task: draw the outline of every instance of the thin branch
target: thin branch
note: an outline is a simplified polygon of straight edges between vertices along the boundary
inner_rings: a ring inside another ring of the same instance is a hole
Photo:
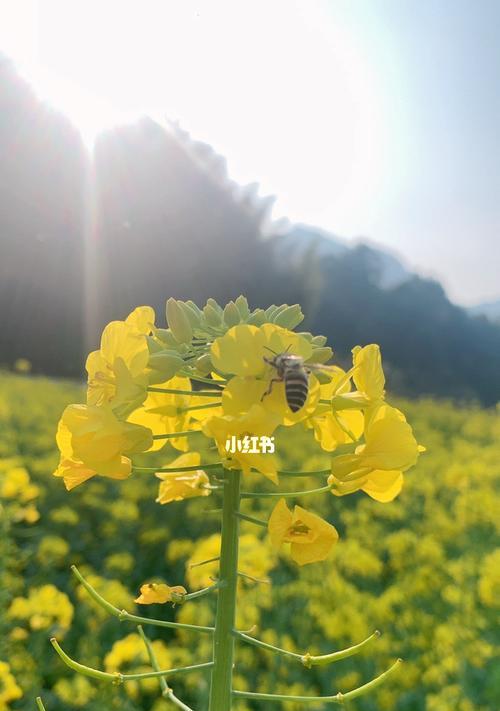
[[[141,624],[146,624],[177,629],[183,629],[205,633],[212,633],[214,628],[160,620],[134,615],[124,610],[120,610],[104,599],[85,579],[74,564],[71,569],[92,598],[104,609],[111,615],[117,617],[120,621],[124,620]]]
[[[193,711],[193,710],[176,697],[172,689],[168,685],[164,676],[159,679],[163,697],[170,700],[175,705],[183,711]],[[155,671],[160,671],[159,665],[152,645],[149,639],[145,634],[142,627],[139,624],[138,629],[139,633],[145,644],[151,665]]]
[[[264,521],[243,513],[241,512],[235,512],[235,515],[242,520],[244,520],[259,526],[267,528],[268,524],[268,523]]]
[[[55,638],[51,638],[50,642],[59,656],[68,667],[86,676],[97,679],[110,682],[114,684],[121,684],[128,681],[140,680],[152,678],[156,678],[205,669],[213,667],[213,662],[204,663],[190,666],[157,671],[133,674],[123,674],[119,672],[109,673],[89,667],[78,662],[69,657],[60,646]]]
[[[215,403],[211,403],[204,405],[200,405],[190,406],[177,409],[179,413],[181,413],[198,410],[202,410],[212,408],[216,408],[222,405],[222,401],[219,401]]]
[[[226,380],[217,380],[193,374],[182,370],[179,374],[192,380],[208,384],[220,386],[224,386],[227,382]]]
[[[178,432],[161,434],[157,435],[153,435],[153,440],[176,438],[187,436],[194,434],[199,434],[199,433],[203,434],[202,430],[189,430],[185,431],[180,431]]]
[[[154,387],[151,386],[147,388],[148,392],[168,394],[181,395],[191,396],[208,397],[220,397],[221,394],[220,391],[201,391],[186,390],[166,388]]]
[[[214,584],[194,592],[184,595],[182,601],[183,603],[187,601],[193,600],[204,596],[215,591],[223,586],[223,582],[216,582]]]
[[[363,650],[370,642],[380,637],[380,633],[378,630],[360,643],[351,647],[328,654],[314,656],[307,653],[303,654],[295,653],[262,641],[241,632],[235,630],[234,634],[237,638],[250,644],[267,650],[280,655],[293,658],[299,660],[305,667],[310,668],[313,666],[326,665],[347,658],[356,654]]]
[[[333,485],[326,485],[322,487],[307,490],[288,492],[241,492],[241,498],[294,498],[309,495],[324,493],[330,491],[333,487]]]
[[[174,466],[170,467],[133,467],[133,471],[142,472],[160,472],[158,473],[173,472],[175,473],[180,472],[206,470],[220,468],[223,463],[219,462],[218,463],[194,465],[179,467]]]
[[[220,560],[220,556],[216,556],[199,562],[189,564],[189,568],[193,568],[205,565]]]
[[[268,579],[260,579],[246,573],[240,572],[242,571],[237,571],[238,576],[243,578],[248,579],[256,583],[266,584],[270,584],[271,581]]]
[[[329,696],[309,696],[270,694],[253,692],[237,691],[232,692],[234,697],[239,698],[244,698],[256,700],[264,700],[274,702],[285,702],[296,701],[306,703],[331,703],[341,705],[348,701],[358,698],[372,691],[383,683],[401,664],[402,660],[398,659],[390,668],[369,682],[349,692],[343,693],[339,692],[335,695]]]

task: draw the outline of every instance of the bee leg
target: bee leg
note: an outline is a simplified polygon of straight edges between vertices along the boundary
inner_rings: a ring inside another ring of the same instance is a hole
[[[278,382],[282,382],[284,380],[281,378],[272,378],[270,382],[268,387],[261,397],[261,401],[263,401],[264,397],[271,394],[273,386],[273,384]]]

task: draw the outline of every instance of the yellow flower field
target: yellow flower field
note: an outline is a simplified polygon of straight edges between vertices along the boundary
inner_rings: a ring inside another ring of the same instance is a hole
[[[326,695],[348,690],[376,676],[400,656],[405,661],[400,671],[370,695],[352,702],[349,708],[364,711],[499,711],[500,689],[498,616],[500,609],[500,413],[427,400],[392,402],[406,414],[417,441],[426,447],[416,467],[400,475],[411,464],[405,450],[388,461],[384,457],[384,441],[409,437],[406,422],[394,408],[381,408],[367,429],[364,450],[338,458],[330,479],[338,495],[357,488],[351,496],[308,496],[277,507],[277,499],[249,499],[245,512],[267,520],[275,508],[277,546],[267,538],[267,531],[242,521],[238,615],[237,626],[244,631],[256,625],[260,640],[302,654],[320,655],[358,643],[379,629],[382,633],[358,657],[311,669],[252,646],[237,646],[236,687],[262,692]],[[34,697],[41,693],[48,711],[73,709],[168,710],[170,703],[159,699],[157,680],[147,679],[116,687],[76,675],[54,654],[48,638],[56,635],[70,656],[90,666],[112,672],[146,671],[148,663],[136,626],[107,615],[86,593],[69,568],[75,563],[88,582],[115,607],[135,614],[200,625],[212,625],[215,597],[188,600],[179,607],[161,603],[169,589],[181,585],[188,593],[209,584],[215,568],[196,564],[219,554],[217,493],[197,488],[205,481],[196,470],[190,476],[158,478],[136,472],[124,481],[114,481],[130,474],[126,451],[141,452],[152,444],[144,438],[143,427],[155,428],[151,417],[173,417],[169,411],[132,416],[126,426],[101,409],[111,436],[106,462],[95,462],[109,477],[93,476],[74,459],[71,465],[60,463],[60,474],[86,482],[68,492],[52,474],[58,464],[55,436],[60,413],[71,403],[85,401],[84,385],[6,373],[0,376],[0,590],[0,711],[34,708]],[[357,428],[355,411],[346,410],[343,430],[318,410],[303,429],[289,427],[274,391],[265,404],[268,424],[277,423],[276,468],[312,470],[328,466],[328,440]],[[118,398],[122,416],[137,407],[141,353],[133,339],[124,345],[126,328],[103,336],[100,355],[88,363],[93,398],[84,417],[111,398]],[[247,386],[263,359],[241,363],[229,338],[215,355],[234,376],[225,394],[225,412],[212,412],[209,435],[224,442],[242,409],[260,403],[261,391]],[[211,638],[182,630],[147,628],[161,664],[176,667],[211,658]],[[292,547],[301,547],[300,510],[302,506],[336,525],[333,531],[311,525],[309,534],[339,539],[323,561],[297,567]],[[202,711],[207,694],[208,675],[198,672],[171,682],[187,703]],[[176,446],[133,457],[158,467],[186,463],[182,440]],[[130,353],[127,374],[116,370],[103,379],[117,347]],[[379,398],[384,386],[372,380],[354,383],[366,398]],[[72,409],[62,421],[85,433],[80,411]],[[243,699],[233,705],[241,711],[266,707]],[[253,490],[263,475],[247,474],[244,488]],[[356,352],[354,358],[376,360],[376,353]],[[279,486],[295,490],[298,483],[285,479]],[[282,708],[298,711],[303,705],[291,701]],[[300,481],[305,490],[318,485],[313,479]],[[203,461],[216,457],[217,450],[203,451]],[[237,386],[240,378],[247,378],[245,394]],[[338,391],[337,398],[349,399],[353,393]],[[163,587],[140,590],[149,581]],[[60,427],[59,439],[64,450],[65,436]]]

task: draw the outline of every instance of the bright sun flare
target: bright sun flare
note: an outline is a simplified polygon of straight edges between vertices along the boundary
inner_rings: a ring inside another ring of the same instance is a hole
[[[331,4],[319,2],[291,2],[287,0],[244,2],[221,0],[204,3],[187,0],[118,0],[94,1],[23,0],[0,7],[0,50],[10,55],[41,96],[70,117],[89,144],[100,130],[147,113],[176,120],[196,138],[210,143],[229,159],[230,176],[241,182],[260,181],[262,191],[279,194],[278,211],[295,219],[317,213],[317,222],[334,205],[339,229],[357,209],[374,210],[383,179],[384,126],[373,73],[339,18],[331,16]]]

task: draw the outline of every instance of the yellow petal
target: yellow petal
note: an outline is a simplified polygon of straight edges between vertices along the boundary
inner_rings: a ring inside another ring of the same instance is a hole
[[[362,348],[358,346],[352,350],[354,370],[353,375],[353,379],[358,390],[366,394],[372,400],[383,399],[385,392],[385,377],[382,369],[380,349],[378,345],[374,344],[370,344]]]
[[[279,548],[282,544],[288,530],[292,523],[292,513],[287,507],[285,499],[281,498],[275,506],[268,521],[268,530],[272,545],[276,548]]]
[[[403,484],[403,473],[400,471],[388,471],[374,470],[368,477],[366,483],[363,483],[362,490],[374,499],[380,502],[384,503],[392,501],[401,491]]]
[[[134,600],[136,603],[143,604],[153,604],[157,603],[162,604],[172,601],[176,596],[184,596],[187,592],[185,588],[181,586],[175,586],[171,587],[162,583],[148,583],[141,586],[139,597]]]

